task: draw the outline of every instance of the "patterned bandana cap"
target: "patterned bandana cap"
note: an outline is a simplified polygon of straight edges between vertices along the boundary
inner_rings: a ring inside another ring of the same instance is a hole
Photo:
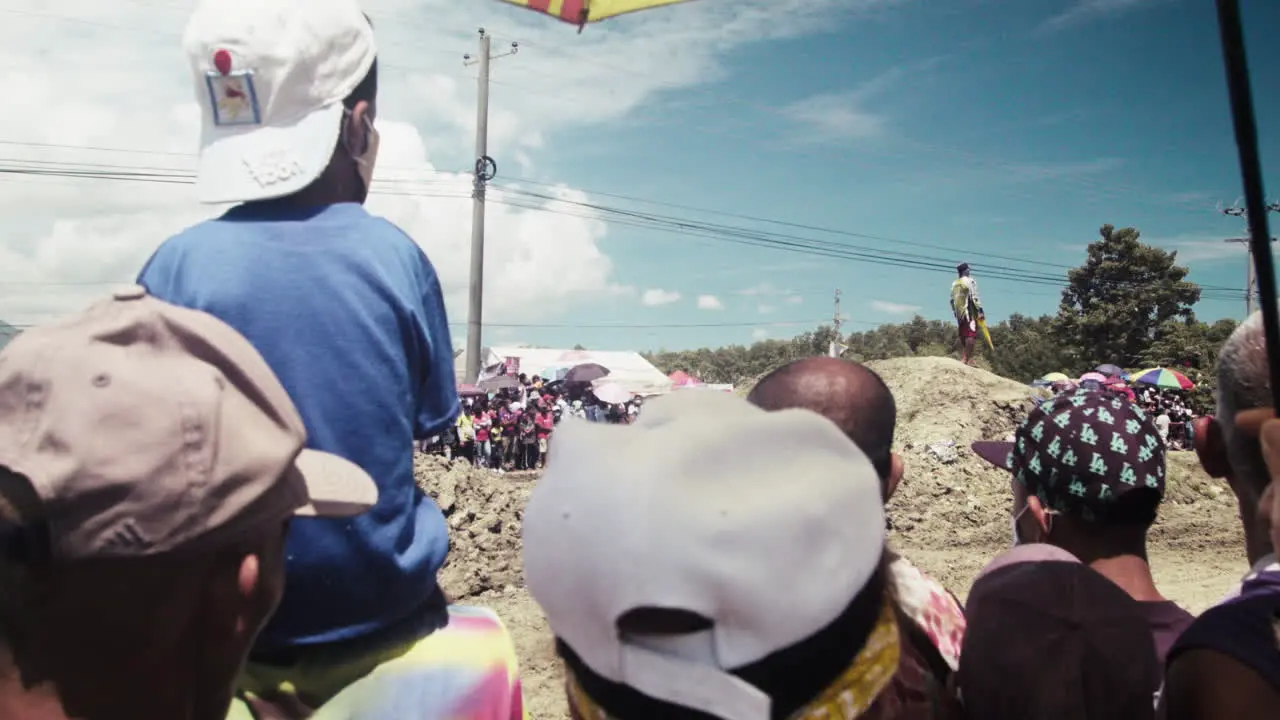
[[[1153,504],[1163,498],[1165,486],[1165,446],[1147,413],[1123,396],[1084,389],[1056,396],[1035,408],[1016,432],[1015,443],[979,442],[973,444],[973,450],[989,462],[1013,472],[1018,481],[1047,507],[1092,521],[1105,520],[1121,496],[1136,489],[1153,489]]]

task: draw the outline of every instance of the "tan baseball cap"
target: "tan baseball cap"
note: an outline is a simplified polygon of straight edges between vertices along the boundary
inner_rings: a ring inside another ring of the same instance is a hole
[[[377,502],[377,489],[371,477],[356,464],[331,454],[304,449],[307,433],[298,411],[262,356],[234,329],[207,313],[166,304],[134,285],[76,316],[22,333],[0,353],[0,466],[28,480],[33,497],[18,522],[25,528],[46,527],[51,561],[98,557],[134,557],[220,546],[294,515],[334,517],[357,515]]]

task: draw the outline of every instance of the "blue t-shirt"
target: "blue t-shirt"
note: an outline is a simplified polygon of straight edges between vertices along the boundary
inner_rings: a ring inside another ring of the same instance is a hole
[[[412,440],[436,435],[455,421],[458,409],[451,340],[438,278],[428,258],[408,236],[390,222],[370,215],[358,203],[290,210],[240,206],[168,239],[152,256],[137,279],[153,295],[174,304],[206,311],[231,325],[252,342],[280,378],[305,420],[309,447],[338,454],[359,464],[376,480],[380,494],[376,507],[353,519],[296,518],[288,540],[287,585],[282,604],[257,641],[260,649],[275,649],[362,636],[402,620],[427,603],[436,588],[436,574],[449,552],[448,530],[439,507],[414,484]]]

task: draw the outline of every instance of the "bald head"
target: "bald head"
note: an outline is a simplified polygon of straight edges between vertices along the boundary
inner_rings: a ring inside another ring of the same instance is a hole
[[[871,459],[882,480],[888,480],[891,470],[891,453],[896,416],[896,409],[892,393],[882,379],[873,371],[860,364],[836,358],[815,357],[795,361],[776,369],[761,380],[747,397],[750,402],[768,411],[797,408],[808,409],[829,419]]]

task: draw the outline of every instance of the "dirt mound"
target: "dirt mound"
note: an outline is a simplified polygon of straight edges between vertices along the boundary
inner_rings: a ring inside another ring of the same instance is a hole
[[[994,468],[969,450],[975,440],[1000,440],[1009,438],[1040,396],[1032,388],[945,357],[895,359],[868,363],[893,391],[898,414],[894,448],[903,457],[906,474],[888,508],[897,544],[953,548],[977,545],[985,547],[1008,542],[1010,504],[1009,475]]]
[[[904,358],[869,363],[893,391],[898,411],[895,448],[903,457],[907,474],[888,507],[896,545],[924,550],[972,548],[984,554],[1006,547],[1010,541],[1009,511],[1012,503],[1009,474],[992,467],[968,448],[973,441],[1011,439],[1018,424],[1043,394],[1027,386],[947,358]],[[1150,537],[1153,545],[1171,549],[1193,550],[1241,546],[1239,523],[1232,511],[1234,499],[1227,487],[1204,474],[1192,452],[1169,453],[1167,494],[1159,522]]]
[[[906,475],[889,507],[893,543],[918,565],[964,597],[975,574],[991,557],[1010,546],[1011,478],[973,454],[968,445],[978,439],[1008,439],[1039,396],[1029,387],[946,358],[906,358],[869,363],[893,390],[898,410],[897,450],[905,459]],[[435,457],[418,456],[415,466],[418,484],[441,504],[451,529],[452,548],[440,582],[453,599],[496,608],[515,639],[520,658],[527,708],[540,720],[568,719],[559,664],[545,619],[523,585],[521,574],[521,532],[523,512],[536,477],[530,473],[504,475]],[[1246,565],[1233,496],[1224,485],[1205,476],[1192,453],[1169,454],[1167,498],[1149,547],[1157,580],[1165,594],[1197,611],[1216,601]]]
[[[415,459],[415,477],[419,487],[436,500],[447,520],[450,530],[451,547],[447,561],[439,576],[441,584],[447,595],[456,601],[467,601],[479,597],[490,597],[514,591],[523,585],[521,558],[521,533],[523,512],[533,485],[533,475],[529,473],[500,474],[487,470],[477,469],[462,460],[449,461],[442,457],[419,454]]]

